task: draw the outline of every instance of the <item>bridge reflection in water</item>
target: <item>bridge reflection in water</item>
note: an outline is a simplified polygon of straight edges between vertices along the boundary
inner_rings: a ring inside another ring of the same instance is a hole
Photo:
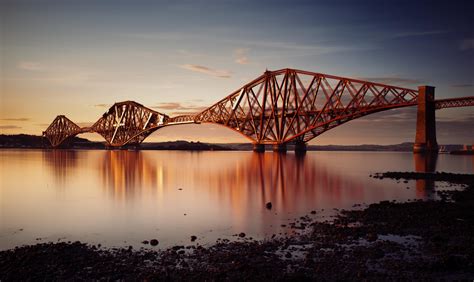
[[[124,240],[139,242],[152,236],[159,236],[160,244],[187,242],[192,234],[206,238],[201,242],[212,242],[219,238],[228,238],[239,231],[258,238],[280,232],[292,232],[281,225],[317,209],[317,216],[327,215],[335,208],[351,209],[354,204],[378,202],[384,200],[402,200],[433,197],[434,183],[421,180],[405,183],[401,181],[372,179],[368,176],[376,172],[399,170],[433,171],[436,165],[438,170],[469,173],[473,171],[472,156],[439,155],[438,161],[409,153],[370,152],[309,152],[305,155],[269,153],[261,154],[250,152],[211,152],[87,150],[81,151],[48,150],[17,153],[13,151],[2,152],[1,161],[4,203],[16,203],[4,206],[4,226],[18,226],[30,230],[32,241],[39,232],[45,236],[59,234],[78,234],[75,239],[105,240],[114,244],[122,244]],[[273,202],[272,211],[265,208],[266,202]],[[24,178],[24,170],[35,172]],[[34,200],[35,205],[25,205]]]
[[[304,155],[271,153],[263,154],[248,152],[189,152],[167,151],[128,151],[120,150],[98,151],[68,151],[55,150],[43,152],[43,157],[54,176],[58,186],[65,187],[68,182],[78,177],[98,178],[97,189],[104,189],[106,197],[118,203],[132,203],[146,198],[155,199],[154,204],[173,207],[172,203],[176,202],[190,210],[192,206],[211,205],[232,217],[234,224],[245,224],[250,220],[265,221],[276,213],[280,216],[297,213],[307,213],[313,209],[339,207],[349,208],[355,203],[371,202],[391,197],[410,198],[414,192],[402,189],[393,181],[382,182],[368,178],[369,173],[379,171],[381,160],[362,173],[354,173],[355,169],[364,158],[363,153],[355,153],[357,157],[353,158],[353,153],[317,152]],[[417,182],[417,196],[422,198],[427,187],[431,189],[430,185]],[[88,167],[95,175],[84,175],[75,170],[75,165],[78,171]],[[273,203],[272,212],[265,212],[265,205],[268,201]],[[422,169],[416,161],[416,168]],[[416,160],[423,156],[415,155]]]
[[[413,157],[414,158],[415,170],[417,172],[428,173],[432,173],[436,171],[436,167],[438,158],[438,154],[414,154]],[[417,196],[421,198],[433,198],[434,196],[435,184],[434,180],[430,179],[417,179],[416,182],[416,186]]]
[[[68,179],[76,176],[74,170],[74,169],[80,165],[79,162],[78,152],[74,150],[51,150],[47,151],[43,151],[42,156],[42,160],[46,167],[50,168],[53,173],[55,182],[58,187],[65,187]]]
[[[347,196],[351,202],[364,201],[364,184],[361,180],[332,169],[329,165],[304,155],[290,154],[273,154],[214,152],[211,161],[203,167],[200,158],[206,159],[208,152],[172,152],[178,155],[178,160],[158,158],[151,158],[147,152],[135,151],[111,150],[113,151],[95,151],[100,155],[96,164],[103,188],[114,198],[123,200],[132,198],[148,189],[149,192],[162,190],[166,188],[174,189],[187,184],[205,187],[236,208],[249,199],[262,207],[268,202],[283,208],[301,204],[301,200],[309,199],[313,205],[319,202],[332,202],[336,207],[342,204]],[[87,153],[70,150],[52,150],[43,152],[43,160],[51,171],[57,184],[62,187],[70,178],[79,176],[73,169],[78,166],[87,165],[84,157],[80,158],[80,154]],[[435,172],[438,154],[413,154],[415,172]],[[434,189],[434,182],[429,180],[416,180],[417,197],[428,197]]]

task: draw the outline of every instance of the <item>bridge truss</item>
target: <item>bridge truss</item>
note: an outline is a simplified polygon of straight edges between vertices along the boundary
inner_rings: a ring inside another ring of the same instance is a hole
[[[213,105],[196,116],[196,121],[216,123],[226,126],[241,133],[255,143],[262,144],[280,144],[292,142],[306,142],[328,130],[353,119],[384,110],[417,104],[417,91],[410,89],[317,73],[288,69],[271,72],[267,71],[260,77]]]
[[[324,74],[292,69],[283,69],[276,71],[268,71],[198,114],[171,117],[132,101],[127,101],[114,104],[99,120],[90,127],[81,128],[64,116],[58,116],[43,133],[53,147],[57,147],[70,137],[86,132],[95,132],[103,136],[109,146],[118,147],[130,144],[139,144],[153,132],[165,126],[193,123],[213,123],[227,127],[243,135],[255,144],[271,144],[275,145],[302,144],[335,127],[354,119],[378,112],[397,108],[418,105],[418,90]],[[463,97],[435,101],[436,109],[474,105],[474,97]]]

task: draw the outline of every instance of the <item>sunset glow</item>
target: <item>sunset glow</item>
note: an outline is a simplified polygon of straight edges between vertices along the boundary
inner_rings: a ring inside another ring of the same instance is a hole
[[[378,6],[366,0],[356,3],[342,1],[335,5],[304,0],[298,5],[284,1],[261,2],[245,1],[207,1],[196,5],[192,0],[176,3],[165,1],[152,2],[104,1],[2,1],[0,11],[2,20],[1,47],[0,130],[2,134],[22,133],[40,135],[57,115],[63,114],[81,126],[91,125],[115,102],[132,100],[170,115],[194,113],[201,111],[268,70],[274,70],[288,67],[361,79],[415,89],[420,85],[436,86],[436,98],[471,96],[474,88],[474,43],[470,14],[462,12],[459,6],[441,3],[384,2]],[[407,108],[371,115],[343,125],[312,140],[313,144],[350,144],[373,143],[386,144],[413,141],[415,129],[416,108]],[[163,129],[151,135],[146,141],[195,140],[218,143],[247,141],[241,135],[219,125],[182,125]],[[474,116],[470,107],[437,112],[439,143],[473,143],[474,130],[464,130],[472,127]],[[80,137],[102,140],[98,134],[86,134]]]

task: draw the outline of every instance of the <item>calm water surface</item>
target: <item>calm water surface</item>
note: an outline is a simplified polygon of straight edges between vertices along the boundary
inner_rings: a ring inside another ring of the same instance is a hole
[[[399,181],[370,179],[369,174],[391,170],[399,171],[430,170],[464,173],[473,173],[474,160],[472,156],[441,155],[435,160],[427,160],[409,153],[363,152],[309,152],[303,157],[288,154],[241,152],[122,151],[14,150],[0,150],[0,249],[7,249],[19,245],[39,242],[77,240],[107,246],[143,246],[140,241],[158,238],[162,248],[177,244],[190,244],[190,235],[198,236],[197,244],[209,244],[220,238],[235,239],[234,234],[242,232],[254,238],[267,238],[274,234],[292,232],[280,225],[316,210],[318,220],[330,214],[334,208],[349,208],[358,203],[371,203],[383,200],[402,200],[434,197],[433,183],[422,181]],[[272,211],[265,208],[266,202],[273,202]]]

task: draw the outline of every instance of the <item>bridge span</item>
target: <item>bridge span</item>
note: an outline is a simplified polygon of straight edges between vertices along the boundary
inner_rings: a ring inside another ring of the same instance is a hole
[[[110,147],[120,147],[130,144],[138,145],[153,132],[166,126],[194,123],[212,123],[221,125],[240,133],[254,144],[254,151],[265,151],[265,145],[272,145],[274,151],[286,151],[288,143],[294,145],[296,151],[305,151],[307,142],[333,128],[350,121],[374,113],[404,107],[417,106],[417,125],[414,152],[424,152],[437,151],[438,147],[436,139],[435,110],[453,107],[474,106],[474,96],[438,100],[434,99],[434,86],[420,86],[417,90],[355,79],[292,69],[284,69],[275,71],[267,71],[258,77],[196,115],[189,115],[172,117],[146,107],[134,101],[117,102],[90,127],[80,127],[63,115],[57,116],[43,134],[54,149],[70,138],[84,132],[95,132],[101,135]]]

